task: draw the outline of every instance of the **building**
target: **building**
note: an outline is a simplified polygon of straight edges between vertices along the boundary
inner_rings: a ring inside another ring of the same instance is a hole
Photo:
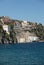
[[[33,28],[34,27],[27,22],[28,21],[23,21],[22,24],[22,29],[23,29],[27,31],[31,31]]]
[[[3,30],[5,30],[9,35],[10,27],[7,25],[3,25],[2,28],[3,26]]]
[[[22,25],[23,28],[29,25],[27,21],[24,21],[23,20]]]
[[[28,41],[29,42],[38,41],[38,37],[36,36],[28,36],[27,42]]]
[[[20,23],[16,21],[14,23],[14,30],[20,29],[21,31],[22,28]]]

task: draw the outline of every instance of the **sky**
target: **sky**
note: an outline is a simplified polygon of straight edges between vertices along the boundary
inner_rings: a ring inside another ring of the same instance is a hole
[[[0,0],[0,16],[8,16],[13,19],[24,20],[34,22],[40,23],[44,24],[44,0]]]

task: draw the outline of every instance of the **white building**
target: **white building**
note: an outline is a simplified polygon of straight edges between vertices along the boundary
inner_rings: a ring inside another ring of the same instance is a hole
[[[38,37],[36,36],[28,36],[28,42],[38,41]]]
[[[10,27],[7,25],[3,25],[2,28],[3,26],[3,30],[5,30],[9,35]]]
[[[27,21],[24,21],[23,20],[22,25],[23,28],[29,25]]]

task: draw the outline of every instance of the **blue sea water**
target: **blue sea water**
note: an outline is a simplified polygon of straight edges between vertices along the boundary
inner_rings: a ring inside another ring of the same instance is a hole
[[[34,41],[33,43],[29,43],[21,44],[0,44],[0,65],[44,65],[44,42],[38,42],[40,43],[36,42],[36,44]]]

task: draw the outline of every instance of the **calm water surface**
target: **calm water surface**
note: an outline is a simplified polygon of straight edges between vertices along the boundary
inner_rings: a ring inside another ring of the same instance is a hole
[[[27,44],[28,43],[24,44],[0,44],[0,65],[44,65],[44,42],[39,43],[35,42],[37,43],[34,42],[33,43]]]

